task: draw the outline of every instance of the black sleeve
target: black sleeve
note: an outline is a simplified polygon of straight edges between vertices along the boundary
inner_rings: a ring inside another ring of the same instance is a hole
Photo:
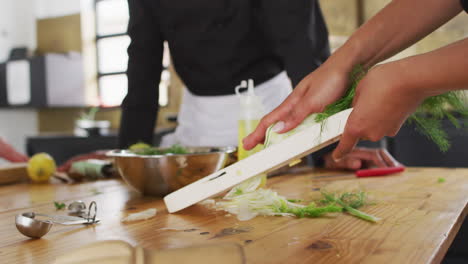
[[[128,92],[121,106],[122,111],[119,135],[119,148],[126,148],[130,145],[139,141],[152,143],[155,124],[157,116],[159,91],[158,89],[162,68],[163,38],[155,15],[150,12],[150,9],[145,0],[128,0],[130,15],[130,19],[128,27],[128,33],[131,39],[131,43],[128,49],[129,60],[127,69],[128,85]]]
[[[288,75],[295,87],[307,74],[313,71],[323,63],[328,57],[330,53],[328,38],[328,32],[319,4],[317,0],[260,0],[260,5],[258,8],[260,26],[262,26],[267,38],[273,46],[276,54],[282,59]]]
[[[460,0],[462,6],[466,13],[467,12],[468,14],[468,0]]]

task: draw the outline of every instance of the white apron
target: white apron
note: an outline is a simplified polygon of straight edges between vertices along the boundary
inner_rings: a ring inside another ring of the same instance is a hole
[[[162,138],[161,147],[167,147],[177,143],[186,146],[237,146],[238,142],[238,122],[240,111],[240,100],[237,95],[211,96],[201,96],[193,95],[188,89],[184,88],[182,102],[178,117],[178,125],[174,133],[166,135]],[[284,71],[271,79],[255,87],[255,94],[261,98],[266,113],[270,112],[282,103],[292,91],[291,82]],[[233,93],[235,87],[232,87]]]

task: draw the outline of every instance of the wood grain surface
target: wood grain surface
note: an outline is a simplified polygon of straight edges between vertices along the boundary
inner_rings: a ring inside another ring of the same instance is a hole
[[[379,224],[368,223],[345,214],[320,218],[260,217],[242,223],[235,218],[197,204],[176,214],[168,214],[160,198],[142,197],[118,180],[112,180],[72,185],[60,184],[37,185],[31,184],[19,184],[0,187],[0,263],[50,263],[58,256],[92,242],[104,240],[124,240],[132,245],[154,250],[227,242],[234,242],[243,246],[248,263],[437,263],[441,261],[467,213],[466,207],[468,199],[468,169],[420,168],[409,168],[406,172],[391,176],[357,179],[351,173],[319,171],[300,175],[284,175],[269,179],[269,187],[292,199],[314,200],[320,198],[320,188],[330,191],[365,190],[376,203],[361,209],[382,218]],[[67,203],[79,199],[89,203],[96,200],[101,223],[93,226],[55,226],[41,239],[29,239],[18,232],[14,224],[14,215],[31,211],[50,214],[66,214],[66,211],[56,211],[52,201],[58,201]],[[158,208],[158,214],[153,219],[123,224],[120,219],[130,213],[137,212],[150,208]],[[438,183],[440,177],[446,178],[444,183]]]
[[[27,163],[11,163],[13,164],[9,164],[2,166],[0,166],[0,185],[17,183],[20,182],[24,182],[28,180],[29,178],[27,172]]]

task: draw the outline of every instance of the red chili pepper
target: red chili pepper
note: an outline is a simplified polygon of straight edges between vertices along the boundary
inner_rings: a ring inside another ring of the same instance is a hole
[[[405,168],[404,166],[398,166],[396,167],[377,168],[369,169],[359,170],[355,172],[356,176],[359,177],[368,177],[379,176],[383,176],[395,173],[402,172],[406,169]]]

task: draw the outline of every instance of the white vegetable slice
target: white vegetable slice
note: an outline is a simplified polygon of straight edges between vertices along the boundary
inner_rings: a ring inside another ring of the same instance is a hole
[[[286,213],[282,213],[280,209],[282,206],[286,206],[290,208],[297,207],[302,207],[304,206],[288,202],[286,198],[277,194],[275,191],[268,189],[259,189],[254,191],[232,197],[231,199],[218,202],[216,204],[217,210],[223,210],[231,214],[237,215],[238,220],[243,221],[250,220],[258,215],[269,216],[293,216],[292,214]]]
[[[157,209],[155,208],[151,208],[137,213],[132,213],[130,214],[126,217],[122,219],[122,222],[128,222],[142,220],[146,220],[151,218],[155,216],[157,212]]]

